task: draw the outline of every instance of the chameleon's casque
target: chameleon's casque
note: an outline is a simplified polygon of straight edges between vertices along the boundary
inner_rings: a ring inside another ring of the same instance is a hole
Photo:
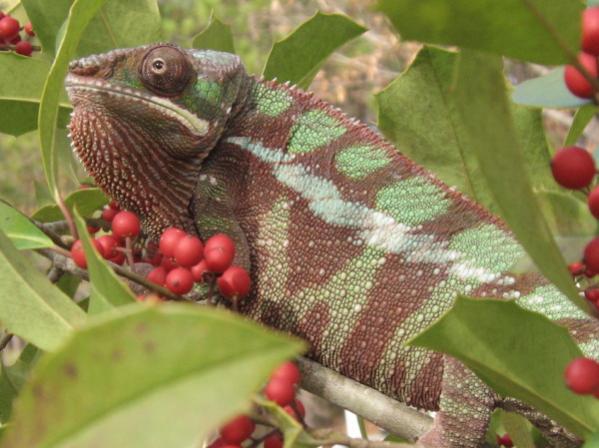
[[[310,94],[290,86],[251,78],[235,55],[205,50],[184,50],[166,43],[110,52],[72,62],[66,85],[75,109],[70,126],[73,144],[84,166],[100,186],[122,206],[141,215],[145,232],[155,239],[166,226],[180,226],[205,238],[221,230],[233,236],[239,249],[236,262],[250,269],[255,286],[242,312],[257,320],[305,338],[311,345],[310,357],[326,366],[416,407],[438,410],[433,429],[419,441],[433,447],[476,447],[482,443],[491,411],[500,401],[483,383],[454,359],[422,349],[404,346],[405,342],[448,310],[458,293],[518,300],[523,307],[542,312],[568,327],[586,355],[599,358],[599,327],[537,274],[515,275],[510,270],[525,253],[502,222],[410,160],[371,129]],[[511,403],[531,417],[554,443],[575,447],[576,443],[567,433],[524,405]]]

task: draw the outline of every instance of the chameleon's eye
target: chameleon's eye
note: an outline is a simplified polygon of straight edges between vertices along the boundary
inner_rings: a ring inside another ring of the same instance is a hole
[[[168,46],[160,46],[149,50],[142,61],[140,68],[141,79],[144,85],[152,91],[163,96],[172,96],[181,93],[187,85],[193,73],[193,69],[186,56],[176,48]]]

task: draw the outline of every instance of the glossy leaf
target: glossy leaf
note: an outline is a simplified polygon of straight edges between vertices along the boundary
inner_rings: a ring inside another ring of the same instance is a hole
[[[212,430],[237,413],[248,408],[250,395],[260,387],[274,368],[284,360],[298,354],[304,345],[230,313],[207,307],[178,304],[164,304],[151,307],[136,305],[123,308],[123,315],[106,314],[89,326],[76,333],[60,350],[41,359],[15,405],[13,423],[0,444],[1,448],[96,446],[139,448],[188,447],[195,446]]]
[[[505,429],[514,443],[519,448],[537,448],[531,430],[531,425],[525,418],[518,414],[507,412],[503,412],[502,419]]]
[[[582,448],[599,448],[599,433],[596,433],[589,437],[588,437],[584,444]]]
[[[202,49],[208,49],[231,53],[235,53],[234,42],[230,26],[223,23],[216,17],[212,14],[208,25],[199,33],[193,37],[192,44],[193,48]]]
[[[575,96],[568,90],[564,83],[564,68],[560,67],[551,71],[546,75],[525,81],[517,85],[512,95],[512,99],[515,103],[524,105],[547,108],[573,108],[582,106],[590,103],[590,100],[583,99]]]
[[[574,358],[583,355],[565,328],[554,323],[542,315],[521,308],[513,301],[481,300],[459,297],[453,307],[443,317],[412,340],[410,344],[446,353],[460,360],[501,395],[517,398],[529,404],[578,435],[584,436],[599,429],[599,401],[591,396],[579,396],[568,390],[563,379],[563,372],[567,364]]]
[[[99,188],[88,188],[74,191],[66,197],[65,202],[69,209],[77,208],[83,218],[87,218],[92,216],[94,212],[100,209],[109,202],[104,193]],[[47,205],[38,210],[33,214],[32,218],[42,222],[50,222],[64,219],[63,215],[58,206],[54,205]]]
[[[92,244],[85,222],[76,209],[74,211],[74,218],[78,233],[83,245],[87,262],[91,283],[91,291],[89,309],[89,314],[95,314],[100,312],[107,311],[115,307],[128,304],[135,301],[134,297],[128,286],[123,283],[105,261]]]
[[[549,228],[542,214],[538,201],[533,192],[531,180],[525,168],[525,158],[514,127],[505,88],[501,58],[463,49],[458,67],[455,92],[456,103],[466,130],[469,144],[474,152],[481,170],[503,216],[517,238],[541,272],[578,306],[588,312],[588,304],[579,295]],[[471,95],[474,90],[477,94]]]
[[[587,104],[587,105],[580,107],[576,112],[571,126],[564,142],[564,146],[568,146],[575,145],[583,133],[586,127],[599,110],[597,106],[593,104]]]
[[[379,129],[397,146],[399,151],[433,172],[447,184],[455,187],[496,214],[501,213],[481,171],[473,148],[468,142],[467,134],[457,107],[453,82],[458,57],[456,53],[432,47],[423,47],[409,69],[397,78],[376,96]],[[559,235],[579,235],[588,229],[589,213],[579,213],[579,202],[557,185],[552,176],[549,168],[551,156],[544,130],[542,112],[537,109],[511,105],[516,134],[522,146],[525,161],[524,166],[530,177],[535,192],[556,192],[557,197],[572,202],[567,213],[555,207],[545,209],[552,214],[547,217]]]
[[[56,184],[57,166],[56,161],[55,138],[59,100],[64,78],[67,73],[69,62],[73,57],[83,34],[90,21],[102,6],[105,0],[74,0],[65,25],[65,31],[58,43],[58,50],[45,83],[39,110],[38,122],[43,165],[50,192],[56,197],[58,193]],[[34,24],[36,31],[40,27]]]
[[[265,78],[270,79],[276,78],[282,82],[288,81],[306,89],[312,81],[321,65],[327,57],[344,44],[368,30],[342,14],[327,14],[318,12],[311,18],[302,24],[287,37],[275,43],[271,51],[263,72]]]
[[[404,40],[416,40],[434,44],[452,45],[489,52],[537,63],[554,65],[566,63],[568,59],[561,45],[566,46],[570,52],[574,53],[578,51],[580,39],[580,17],[584,5],[580,2],[565,0],[503,0],[499,2],[491,0],[378,0],[379,9],[387,15]]]
[[[36,225],[32,223],[30,219],[5,202],[0,200],[0,228],[10,239],[17,249],[23,250],[52,247],[54,244],[51,239],[42,232]]]
[[[65,295],[57,288],[49,282],[25,256],[19,252],[4,233],[0,230],[0,283],[3,289],[3,297],[0,301],[0,320],[7,330],[44,350],[53,350],[59,345],[75,326],[81,325],[85,318],[84,313]]]
[[[37,126],[37,113],[44,83],[50,67],[49,63],[42,58],[32,58],[21,56],[11,52],[0,52],[0,110],[2,110],[2,118],[0,122],[0,132],[17,136],[29,131],[34,130]],[[66,94],[62,88],[59,101],[60,105],[59,124],[66,125],[70,108]]]
[[[160,40],[160,16],[156,0],[107,0],[96,16],[91,21],[86,32],[82,35],[77,48],[77,55],[86,55],[103,52],[117,48],[122,48],[140,45]],[[52,8],[48,7],[46,0],[22,0],[25,8],[45,52],[54,55],[56,51],[56,42],[60,39],[61,29],[69,13],[74,0],[52,0]]]

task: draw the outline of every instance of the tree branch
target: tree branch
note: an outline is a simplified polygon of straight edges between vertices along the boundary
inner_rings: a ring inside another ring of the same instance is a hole
[[[349,410],[371,421],[386,430],[403,438],[414,441],[429,430],[432,425],[432,418],[369,387],[361,384],[310,360],[302,357],[298,359],[298,365],[302,373],[301,387],[341,407]],[[361,445],[352,441],[351,448],[373,447],[376,445]],[[384,444],[375,446],[383,448]],[[334,443],[346,444],[341,441]]]

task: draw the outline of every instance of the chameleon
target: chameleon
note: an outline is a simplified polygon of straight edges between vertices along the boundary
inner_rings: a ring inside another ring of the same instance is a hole
[[[73,108],[69,129],[73,150],[99,187],[122,206],[140,216],[144,233],[155,241],[166,227],[176,226],[204,238],[225,231],[237,244],[235,263],[250,270],[253,281],[252,293],[239,310],[256,321],[307,340],[310,359],[411,406],[436,412],[432,429],[418,439],[420,446],[443,448],[482,446],[492,411],[499,406],[522,413],[533,421],[555,446],[579,446],[581,441],[531,408],[511,398],[501,398],[457,360],[443,354],[404,344],[450,309],[458,294],[514,300],[525,308],[540,312],[568,328],[585,355],[599,360],[599,327],[596,320],[582,313],[539,273],[514,273],[514,264],[526,254],[503,221],[405,156],[373,128],[346,115],[332,105],[295,86],[249,75],[237,55],[209,50],[185,49],[170,43],[158,43],[81,58],[71,63],[65,83]]]

